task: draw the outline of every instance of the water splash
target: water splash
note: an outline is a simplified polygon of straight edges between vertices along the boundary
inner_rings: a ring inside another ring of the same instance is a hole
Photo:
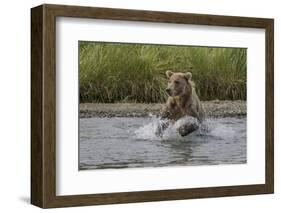
[[[135,133],[137,139],[152,140],[176,140],[184,138],[178,134],[180,133],[178,133],[180,127],[187,123],[192,123],[199,126],[198,130],[194,131],[190,135],[196,134],[205,135],[208,131],[209,130],[207,121],[202,123],[203,124],[199,124],[196,118],[190,116],[186,116],[178,120],[174,123],[169,122],[168,120],[162,119],[154,115],[150,115],[151,119],[150,123],[143,126],[136,130]]]
[[[237,134],[235,129],[236,124],[231,124],[223,122],[223,118],[218,118],[216,119],[207,119],[208,127],[208,129],[205,134],[207,137],[211,137],[217,140],[227,140],[231,141],[236,135]],[[233,119],[235,119],[234,117]]]

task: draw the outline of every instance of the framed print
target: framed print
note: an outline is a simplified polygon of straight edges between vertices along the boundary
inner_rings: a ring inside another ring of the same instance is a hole
[[[274,193],[274,19],[178,13],[44,4],[31,9],[31,204],[44,208],[170,200]]]

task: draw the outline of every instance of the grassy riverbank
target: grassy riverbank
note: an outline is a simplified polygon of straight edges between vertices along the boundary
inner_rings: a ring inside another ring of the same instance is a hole
[[[155,103],[163,102],[167,99],[165,91],[167,80],[165,74],[165,70],[191,71],[196,84],[197,92],[201,100],[211,100],[215,99],[224,100],[246,100],[246,49],[238,48],[215,48],[161,45],[148,45],[107,43],[79,42],[79,69],[80,99],[80,103],[91,102],[109,103],[122,102]]]

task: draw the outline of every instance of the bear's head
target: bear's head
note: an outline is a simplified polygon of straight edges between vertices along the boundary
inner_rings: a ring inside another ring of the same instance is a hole
[[[192,83],[191,79],[192,75],[190,72],[185,73],[175,72],[169,70],[165,72],[168,79],[168,85],[166,89],[166,93],[167,92],[169,96],[176,96],[187,95],[191,95],[192,91]]]

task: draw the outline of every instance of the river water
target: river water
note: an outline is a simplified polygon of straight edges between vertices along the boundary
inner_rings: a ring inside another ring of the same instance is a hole
[[[155,129],[159,122],[157,118],[152,116],[138,118],[134,117],[90,118],[80,118],[79,163],[79,169],[111,169],[124,168],[147,167],[178,166],[212,165],[223,164],[237,164],[246,163],[247,158],[246,131],[246,117],[238,117],[208,118],[203,126],[198,130],[185,137],[179,136],[176,131],[176,125],[172,126],[165,131],[163,137],[159,137],[155,136]]]

